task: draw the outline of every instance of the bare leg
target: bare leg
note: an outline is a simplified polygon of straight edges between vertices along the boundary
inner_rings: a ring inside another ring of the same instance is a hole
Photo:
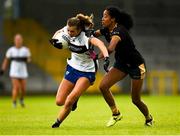
[[[84,77],[81,77],[76,83],[72,91],[68,96],[65,101],[65,103],[63,108],[60,112],[58,116],[58,120],[56,121],[59,121],[54,123],[52,127],[55,128],[55,127],[59,127],[60,123],[62,123],[67,116],[68,116],[71,111],[73,105],[82,94],[90,85],[90,83],[88,79]]]
[[[20,81],[21,87],[21,91],[20,98],[24,98],[24,97],[26,93],[26,79],[21,79]]]
[[[147,107],[143,102],[141,99],[141,90],[143,82],[143,79],[135,80],[134,78],[132,81],[132,88],[131,92],[132,90],[131,94],[132,98],[132,102],[135,104],[145,117],[146,119],[150,119],[151,118],[149,114],[149,111]]]
[[[111,86],[112,86],[117,82],[124,78],[127,74],[126,74],[115,68],[111,68],[109,72],[104,76],[100,84],[100,87],[99,87],[107,104],[108,104],[111,109],[113,114],[117,114],[119,111],[115,103],[114,97],[113,96],[110,90],[109,90]]]
[[[26,91],[26,79],[20,79],[20,89],[21,87],[20,92],[21,90],[20,97],[20,103],[22,107],[26,106],[24,104],[24,98]]]
[[[63,79],[60,84],[58,90],[56,97],[56,103],[59,107],[60,106],[64,105],[66,99],[69,94],[72,90],[74,87],[76,85],[71,82],[65,79]]]
[[[62,122],[68,115],[71,111],[72,106],[74,103],[82,94],[90,85],[90,83],[88,79],[84,77],[82,77],[79,79],[78,80],[74,88],[70,94],[68,96],[65,102],[64,108],[62,109],[59,115],[59,120]]]
[[[13,106],[16,107],[16,102],[17,98],[20,88],[20,84],[19,79],[14,78],[10,79],[12,80],[12,96]]]

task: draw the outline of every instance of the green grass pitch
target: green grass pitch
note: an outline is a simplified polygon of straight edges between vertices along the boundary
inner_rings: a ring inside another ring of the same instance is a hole
[[[155,122],[153,127],[144,127],[144,118],[137,108],[131,103],[131,99],[129,95],[115,95],[116,102],[121,111],[123,115],[123,119],[116,124],[115,126],[108,128],[105,125],[111,114],[110,110],[101,95],[84,95],[79,99],[77,111],[71,113],[65,121],[61,124],[60,128],[54,129],[51,128],[52,122],[53,124],[61,107],[55,106],[55,96],[27,96],[25,100],[26,108],[22,108],[19,106],[15,109],[12,108],[11,97],[4,96],[0,96],[0,135],[166,135],[180,135],[180,96],[141,96],[148,106],[154,118]]]

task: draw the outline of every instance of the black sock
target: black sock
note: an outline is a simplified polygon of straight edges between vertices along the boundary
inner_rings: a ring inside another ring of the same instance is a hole
[[[58,119],[57,118],[56,123],[60,124],[62,122]]]
[[[16,108],[16,102],[17,104],[16,100],[11,103],[13,103],[13,107]]]
[[[16,101],[17,100],[13,101],[13,104],[16,105]]]
[[[116,116],[120,115],[120,112],[116,113],[111,116]]]
[[[60,126],[61,122],[58,118],[56,121],[52,126],[52,128],[58,128]]]
[[[78,98],[72,106],[72,109],[70,110],[75,111],[77,107],[77,106]]]

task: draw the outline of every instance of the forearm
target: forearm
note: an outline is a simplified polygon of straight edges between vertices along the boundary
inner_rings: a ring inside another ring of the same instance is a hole
[[[102,52],[100,52],[98,56],[98,59],[103,59],[104,57]]]
[[[103,44],[99,46],[99,48],[101,51],[101,53],[100,53],[102,57],[105,57],[103,58],[108,57],[109,57],[109,55],[107,49],[104,44]]]
[[[91,38],[91,43],[99,48],[101,52],[100,55],[103,57],[109,57],[109,55],[106,47],[102,41],[96,38]]]
[[[98,59],[103,59],[104,57],[103,53],[101,51],[98,56]],[[112,52],[114,51],[109,51],[109,49],[107,48],[109,56]]]
[[[9,59],[7,58],[6,57],[3,61],[3,63],[1,69],[1,70],[5,71],[9,62]]]

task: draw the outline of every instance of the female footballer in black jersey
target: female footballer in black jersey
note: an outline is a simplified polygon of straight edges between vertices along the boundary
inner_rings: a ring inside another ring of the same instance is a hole
[[[111,109],[113,115],[109,121],[108,120],[107,127],[112,126],[119,120],[121,120],[122,116],[115,103],[114,98],[112,94],[109,90],[111,86],[112,86],[117,82],[121,80],[127,76],[128,74],[131,78],[131,91],[132,101],[138,108],[141,111],[145,118],[145,125],[150,126],[152,125],[152,118],[146,105],[142,102],[141,97],[141,89],[145,75],[146,71],[145,65],[145,61],[141,55],[137,50],[129,33],[129,31],[132,27],[133,25],[133,21],[130,15],[123,11],[121,11],[118,7],[112,6],[110,6],[105,9],[103,13],[102,22],[103,28],[96,31],[94,33],[95,36],[99,36],[103,35],[109,44],[108,48],[108,52],[110,53],[115,52],[115,61],[113,66],[107,73],[102,80],[100,84],[100,89],[104,97],[104,98]],[[100,53],[99,58],[103,57]]]

